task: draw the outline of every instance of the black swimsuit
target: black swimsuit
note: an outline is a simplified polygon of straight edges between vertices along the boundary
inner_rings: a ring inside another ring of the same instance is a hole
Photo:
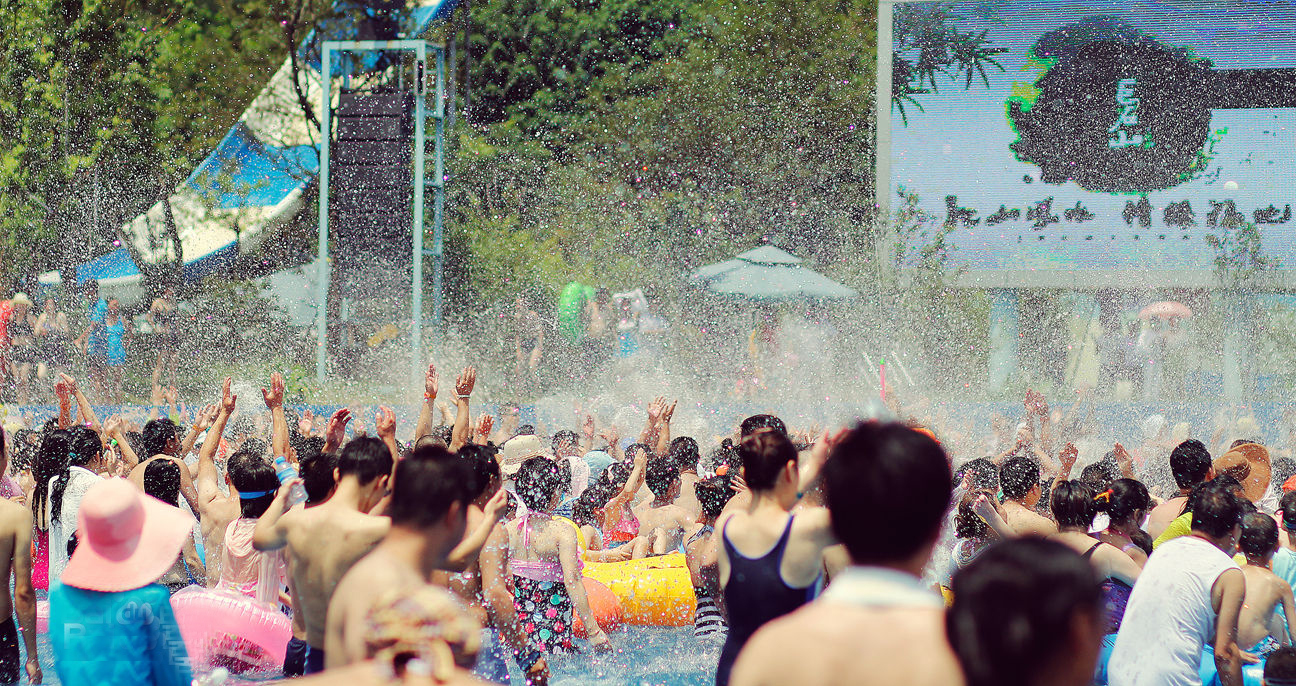
[[[729,629],[716,672],[716,686],[727,686],[736,658],[749,638],[764,624],[794,611],[811,600],[816,587],[814,583],[802,588],[791,587],[782,578],[780,568],[789,539],[794,518],[789,515],[787,524],[776,544],[769,552],[758,558],[748,558],[737,551],[727,536],[727,522],[722,533],[722,540],[729,562],[729,579],[722,592],[729,614]]]

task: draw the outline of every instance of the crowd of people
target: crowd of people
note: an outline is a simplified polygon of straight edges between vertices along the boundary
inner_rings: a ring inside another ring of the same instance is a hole
[[[1027,394],[1023,423],[1009,444],[984,456],[953,455],[931,421],[870,421],[816,436],[793,430],[773,414],[748,416],[727,437],[689,437],[671,431],[677,403],[658,397],[645,404],[644,427],[631,438],[586,416],[575,428],[527,426],[471,408],[477,370],[465,367],[452,384],[455,413],[439,425],[437,399],[445,396],[436,366],[428,365],[420,414],[412,435],[398,437],[396,415],[380,407],[369,432],[351,430],[353,411],[341,408],[325,421],[284,408],[284,379],[275,373],[255,402],[234,396],[229,378],[193,417],[99,418],[76,379],[63,373],[54,384],[59,414],[43,424],[5,432],[0,498],[0,559],[15,579],[0,629],[0,682],[37,681],[52,667],[65,684],[188,684],[211,664],[191,664],[171,601],[190,587],[217,589],[291,621],[282,675],[320,684],[509,682],[510,666],[530,684],[548,683],[552,663],[582,652],[635,651],[601,627],[582,579],[583,566],[683,553],[696,599],[692,640],[716,647],[716,686],[779,684],[1193,684],[1207,662],[1225,686],[1241,686],[1243,665],[1263,659],[1270,684],[1296,678],[1296,632],[1286,620],[1296,609],[1296,469],[1253,437],[1221,437],[1216,457],[1202,440],[1183,439],[1165,455],[1116,445],[1078,471],[1081,452],[1039,394]],[[36,649],[38,592],[47,592],[53,664],[41,664]]]
[[[90,386],[89,395],[96,403],[121,405],[125,402],[124,377],[129,351],[136,339],[132,318],[126,314],[119,300],[100,296],[97,280],[87,280],[80,289],[85,309],[70,316],[60,309],[55,298],[45,297],[39,311],[29,294],[19,292],[0,302],[0,401],[9,401],[21,406],[49,401],[60,374],[83,369]],[[175,286],[165,285],[161,293],[152,300],[144,314],[156,353],[152,375],[154,389],[175,385],[178,360],[178,314]]]

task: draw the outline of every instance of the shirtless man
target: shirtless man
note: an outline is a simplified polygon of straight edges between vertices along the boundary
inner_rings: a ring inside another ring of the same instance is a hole
[[[1047,518],[1036,513],[1034,509],[1039,502],[1042,494],[1040,483],[1040,467],[1028,457],[1018,456],[1007,459],[1000,469],[1000,484],[1005,499],[1003,503],[1004,518],[1007,524],[1020,535],[1052,536],[1058,532],[1056,524]]]
[[[1267,515],[1255,513],[1243,517],[1238,547],[1246,557],[1246,565],[1241,568],[1245,579],[1245,597],[1238,623],[1238,645],[1262,660],[1283,645],[1296,642],[1296,626],[1289,626],[1274,612],[1281,603],[1284,617],[1296,617],[1296,603],[1291,586],[1271,570],[1271,562],[1279,547],[1277,523]]]
[[[797,684],[811,686],[907,684],[911,686],[962,685],[962,673],[946,638],[944,601],[921,582],[921,576],[937,542],[951,496],[951,475],[945,453],[934,440],[899,424],[867,424],[859,427],[833,449],[822,470],[833,536],[845,545],[853,561],[815,602],[765,625],[747,642],[732,672],[733,686]],[[887,522],[884,533],[879,522]]]
[[[43,678],[37,655],[36,636],[36,598],[32,581],[31,539],[33,519],[30,509],[7,499],[0,499],[0,571],[6,579],[13,573],[14,583],[13,595],[0,592],[0,636],[0,683],[17,683],[20,675],[18,636],[12,617],[16,608],[26,654],[25,672],[29,683],[39,684]],[[0,441],[5,439],[0,431]]]
[[[236,408],[237,396],[231,393],[232,378],[226,376],[222,385],[222,395],[215,418],[200,449],[197,474],[195,485],[197,493],[200,530],[204,543],[204,564],[207,571],[209,585],[214,585],[220,576],[220,562],[223,550],[225,533],[229,523],[239,518],[241,511],[239,495],[226,474],[225,481],[229,489],[228,495],[222,492],[219,484],[221,476],[214,459],[227,423]]]
[[[696,494],[695,486],[699,479],[697,472],[697,464],[700,458],[699,448],[696,440],[686,436],[674,438],[669,444],[667,454],[674,462],[680,474],[680,494],[674,503],[691,515],[695,521],[702,514],[702,506]]]
[[[1172,521],[1181,516],[1189,494],[1193,488],[1199,484],[1215,478],[1211,456],[1204,444],[1199,441],[1190,439],[1174,447],[1170,457],[1170,469],[1179,488],[1178,494],[1150,511],[1148,522],[1145,530],[1154,540],[1162,535]]]
[[[343,575],[362,557],[372,550],[389,530],[391,521],[386,517],[367,514],[385,495],[393,464],[392,458],[385,441],[371,437],[360,437],[349,442],[339,455],[335,491],[326,502],[311,508],[296,507],[286,512],[288,489],[281,488],[275,502],[260,519],[254,532],[253,545],[258,550],[268,551],[287,547],[293,585],[300,606],[294,608],[303,618],[308,646],[306,674],[323,671],[326,663],[326,618],[330,598]],[[389,428],[383,424],[378,430],[384,434]]]
[[[655,457],[648,461],[645,480],[654,497],[649,501],[636,506],[633,510],[640,523],[640,533],[649,536],[652,554],[659,555],[680,549],[684,532],[695,523],[696,517],[674,503],[681,492],[681,480],[677,467],[669,457]]]
[[[433,583],[446,586],[455,593],[483,626],[483,634],[474,674],[487,681],[505,684],[509,683],[507,658],[504,650],[505,645],[519,662],[531,684],[544,684],[548,679],[547,665],[542,655],[528,651],[526,638],[518,624],[510,584],[511,580],[507,562],[508,535],[502,524],[494,522],[490,534],[477,559],[458,575],[437,570],[432,577]],[[466,497],[472,499],[468,505],[467,530],[474,530],[485,521],[494,521],[484,513],[493,498],[499,491],[502,481],[499,466],[492,451],[478,445],[468,445],[457,453],[471,474]]]
[[[419,448],[410,458],[399,462],[393,482],[393,492],[388,507],[391,525],[379,543],[343,575],[328,605],[325,643],[328,669],[339,668],[365,659],[364,640],[370,611],[383,594],[399,588],[414,588],[427,584],[434,570],[448,568],[462,570],[474,559],[502,515],[507,501],[504,492],[498,491],[486,502],[480,523],[471,536],[463,537],[467,527],[467,490],[464,486],[469,479],[465,463],[437,445]]]
[[[143,491],[144,474],[149,464],[160,459],[170,460],[180,468],[181,479],[180,492],[194,513],[198,512],[198,495],[188,466],[180,457],[187,455],[202,432],[210,427],[218,408],[214,405],[201,412],[184,441],[180,440],[178,435],[179,427],[169,419],[152,419],[143,426],[142,437],[146,457],[131,470],[128,479]]]

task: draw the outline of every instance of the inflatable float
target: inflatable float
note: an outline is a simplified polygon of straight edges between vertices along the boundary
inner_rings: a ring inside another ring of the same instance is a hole
[[[685,626],[693,624],[696,601],[688,568],[682,552],[616,563],[586,563],[584,575],[606,586],[620,602],[623,622],[630,625]]]
[[[171,596],[171,604],[192,664],[199,668],[224,668],[235,674],[243,674],[282,670],[288,642],[292,636],[290,620],[286,615],[240,594],[189,586]]]
[[[1115,641],[1116,634],[1104,636],[1094,680],[1094,686],[1107,686],[1108,682],[1107,664],[1111,656]],[[1203,652],[1199,670],[1202,686],[1222,686],[1215,664],[1213,649],[1208,645]],[[1262,664],[1244,665],[1242,670],[1244,686],[1262,686],[1264,665]]]

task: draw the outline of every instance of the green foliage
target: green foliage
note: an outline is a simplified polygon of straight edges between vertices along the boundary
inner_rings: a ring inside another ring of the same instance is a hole
[[[907,125],[906,102],[922,112],[922,106],[915,96],[938,91],[938,74],[970,90],[974,80],[980,80],[985,86],[989,86],[986,70],[990,66],[1003,72],[1003,68],[995,59],[995,55],[1007,52],[1006,48],[992,47],[984,32],[959,31],[952,23],[956,16],[952,2],[927,2],[923,3],[896,3],[894,11],[894,22],[892,68],[892,104]]]

